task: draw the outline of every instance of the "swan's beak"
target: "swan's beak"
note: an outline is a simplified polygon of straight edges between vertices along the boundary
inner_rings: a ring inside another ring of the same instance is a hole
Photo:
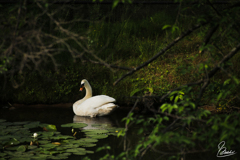
[[[81,84],[79,91],[82,91],[84,87],[84,84]]]

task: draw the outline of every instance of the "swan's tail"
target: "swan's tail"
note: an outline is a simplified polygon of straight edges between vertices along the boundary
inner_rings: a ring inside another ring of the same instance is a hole
[[[117,108],[119,107],[119,106],[113,103],[110,103],[106,104],[100,107],[98,111],[98,116],[102,116],[107,115],[109,114]]]

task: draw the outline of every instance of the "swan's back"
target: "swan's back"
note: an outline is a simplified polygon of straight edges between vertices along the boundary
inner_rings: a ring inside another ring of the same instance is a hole
[[[78,101],[73,104],[75,114],[81,116],[92,116],[90,117],[101,116],[106,115],[113,111],[114,109],[118,107],[118,106],[111,102],[115,102],[115,99],[111,97],[104,95],[99,95],[87,99],[83,101],[82,100]]]

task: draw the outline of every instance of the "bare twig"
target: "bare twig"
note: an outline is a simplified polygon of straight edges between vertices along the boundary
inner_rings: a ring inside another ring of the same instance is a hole
[[[201,98],[204,92],[204,91],[208,85],[209,83],[209,78],[207,73],[207,69],[205,67],[205,76],[203,81],[204,83],[201,88],[200,92],[199,93],[198,100],[199,102]]]
[[[121,66],[113,65],[109,65],[109,67],[118,69],[127,70],[132,70],[132,68],[125,67]],[[102,63],[97,61],[92,61],[94,60],[89,59],[84,56],[85,57],[83,57],[85,61],[88,61],[94,64],[104,65],[104,66],[106,65]]]
[[[219,26],[220,25],[217,25],[211,28],[210,29],[206,35],[206,37],[205,37],[203,42],[203,46],[206,46],[209,42],[214,33],[216,32]],[[205,51],[205,49],[204,49],[201,51],[202,55]]]
[[[207,0],[208,4],[210,4],[211,8],[216,12],[219,17],[221,17],[221,14],[220,13],[213,5],[209,0]]]

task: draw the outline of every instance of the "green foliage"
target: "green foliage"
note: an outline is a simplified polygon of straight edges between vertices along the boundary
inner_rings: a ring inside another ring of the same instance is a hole
[[[197,110],[194,110],[195,106],[193,102],[189,101],[185,96],[185,101],[180,102],[172,104],[164,103],[160,108],[160,112],[163,114],[157,114],[153,117],[133,116],[132,112],[129,117],[123,119],[126,123],[127,126],[134,126],[138,125],[143,126],[139,128],[138,135],[140,137],[142,136],[139,141],[135,146],[135,147],[120,154],[118,156],[114,155],[116,159],[124,158],[129,159],[135,159],[147,157],[146,153],[149,147],[154,148],[155,151],[162,151],[157,154],[164,154],[165,151],[169,153],[172,152],[179,153],[172,156],[171,155],[167,156],[170,160],[172,158],[174,159],[182,154],[182,150],[184,147],[184,154],[190,153],[199,149],[199,145],[206,150],[212,151],[216,151],[218,144],[222,141],[227,142],[226,147],[235,149],[240,140],[237,136],[240,130],[239,127],[240,118],[239,117],[239,113],[234,113],[230,115],[212,115],[209,111],[201,109]],[[169,148],[166,150],[166,146],[177,146],[179,147]],[[177,118],[177,121],[172,122],[171,118]],[[112,157],[108,153],[107,158]],[[148,135],[143,137],[146,133],[150,133]],[[177,125],[173,128],[169,127],[175,125]],[[216,154],[215,152],[211,152],[211,154]],[[169,112],[165,112],[166,109]],[[125,132],[129,132],[126,129]]]
[[[215,104],[217,107],[224,106],[224,108],[234,105],[234,99],[239,98],[237,91],[239,88],[239,71],[236,75],[228,74],[230,69],[225,70],[225,66],[219,66],[221,69],[221,73],[211,77],[210,83],[204,91],[203,89],[203,96],[199,98],[200,103],[196,103],[200,91],[195,87],[186,87],[182,90],[178,90],[171,93],[168,98],[173,103],[164,103],[154,112],[154,116],[150,117],[143,117],[130,113],[128,117],[124,118],[126,129],[137,124],[141,126],[138,133],[141,140],[132,148],[127,149],[118,156],[114,155],[114,158],[117,159],[122,156],[127,159],[142,159],[147,156],[148,150],[152,149],[151,152],[155,151],[159,153],[159,157],[169,153],[174,152],[175,154],[166,158],[175,159],[181,156],[203,148],[216,155],[217,146],[222,141],[227,141],[226,148],[237,148],[240,139],[238,138],[239,126],[240,121],[238,112],[234,113],[234,111],[229,114],[214,114],[207,110],[201,109],[199,105],[207,103]],[[130,93],[130,96],[137,95],[142,95],[148,90],[152,93],[159,91],[158,87],[166,85],[166,82],[161,86],[159,81],[166,76],[175,76],[177,73],[183,77],[177,78],[179,83],[195,81],[203,78],[208,79],[207,75],[224,56],[230,51],[232,47],[236,46],[237,42],[232,41],[232,35],[237,34],[236,29],[230,30],[229,24],[229,13],[235,13],[239,16],[239,12],[230,10],[227,10],[228,13],[220,18],[215,16],[217,11],[221,11],[221,5],[217,10],[212,7],[210,16],[220,24],[219,32],[211,37],[211,43],[199,45],[199,40],[203,39],[209,29],[217,23],[213,20],[213,24],[200,31],[196,37],[192,36],[187,40],[185,39],[169,51],[183,53],[185,57],[174,54],[168,57],[162,57],[166,60],[171,59],[169,63],[174,67],[168,68],[165,61],[165,68],[160,71],[162,75],[157,74],[158,70],[156,66],[162,63],[152,63],[140,71],[136,77],[132,76],[131,80],[134,86]],[[195,4],[193,11],[189,6],[180,11],[185,17],[177,19],[180,22],[171,25],[167,23],[161,27],[164,31],[167,31],[166,35],[177,36],[187,25],[187,21],[191,24],[198,22],[207,21],[208,15],[204,14],[207,9],[204,3]],[[147,47],[142,44],[144,38],[148,39],[147,44],[151,44],[149,39],[144,36],[142,39],[136,39],[139,57],[142,61],[146,61],[149,57]],[[164,150],[163,146],[180,146],[173,149]],[[199,47],[196,49],[190,47],[193,43]],[[238,65],[229,63],[227,66],[229,67]],[[154,72],[149,68],[155,64]],[[158,76],[156,82],[151,75]],[[176,60],[177,64],[175,67],[172,58]],[[193,16],[189,11],[196,13]],[[150,21],[155,22],[151,16]],[[118,133],[121,135],[128,135],[123,133]],[[108,153],[107,158],[112,157]],[[176,87],[172,84],[171,88]],[[126,134],[129,130],[125,129]],[[234,19],[231,23],[235,23]],[[235,37],[235,40],[240,38]],[[177,72],[172,72],[173,69]],[[201,10],[205,12],[198,12]]]
[[[203,148],[210,151],[216,150],[220,141],[226,141],[227,148],[235,148],[239,142],[239,114],[230,108],[239,105],[239,53],[227,63],[218,66],[219,72],[212,77],[208,77],[208,73],[239,43],[239,7],[234,5],[226,7],[221,5],[210,5],[203,1],[190,5],[179,0],[180,6],[157,8],[142,5],[134,6],[130,5],[118,6],[119,1],[115,0],[110,8],[95,5],[90,9],[89,16],[90,21],[65,26],[76,33],[85,31],[86,41],[83,45],[90,52],[84,52],[84,56],[92,60],[97,60],[90,53],[94,52],[100,58],[110,64],[115,64],[119,66],[126,66],[134,68],[150,59],[175,39],[183,32],[185,32],[194,25],[204,22],[210,22],[192,33],[176,44],[163,55],[124,81],[118,86],[112,87],[112,83],[126,72],[117,70],[113,73],[106,68],[86,62],[82,63],[72,57],[66,56],[64,51],[55,56],[56,61],[62,65],[58,71],[47,70],[37,74],[30,68],[7,79],[18,82],[25,78],[25,85],[13,91],[7,91],[11,101],[21,103],[45,103],[74,102],[85,94],[77,92],[82,78],[90,79],[93,89],[94,95],[101,94],[107,94],[126,104],[127,100],[123,98],[130,96],[165,95],[168,91],[184,84],[201,80],[210,81],[204,90],[195,85],[174,91],[167,97],[168,103],[164,103],[155,108],[149,108],[155,111],[153,116],[146,117],[131,113],[124,119],[126,127],[118,132],[118,136],[126,136],[133,125],[141,125],[138,131],[139,140],[137,144],[118,155],[111,155],[109,151],[102,159],[139,159],[147,155],[150,149],[160,151],[160,155],[165,153],[176,153],[166,158],[172,159],[176,158],[180,159],[182,155],[197,151]],[[1,33],[2,37],[11,33],[16,25],[22,30],[17,30],[16,35],[19,35],[24,28],[24,19],[16,17],[18,6],[12,6],[4,13],[8,13],[6,24],[12,27]],[[7,73],[12,66],[13,56],[0,56],[0,73]],[[58,30],[49,22],[42,28],[54,34],[66,39],[66,35]],[[212,105],[216,107],[215,111],[223,114],[214,114],[207,110],[201,109],[204,104]],[[74,51],[84,51],[74,40],[69,40],[70,44],[74,47]],[[91,132],[85,132],[90,136],[96,136],[100,139],[109,136],[102,134],[106,131],[99,131],[99,135],[95,135]],[[213,26],[219,26],[211,37],[209,42],[205,41]],[[69,46],[61,44],[56,44],[55,48],[60,48],[65,51]],[[51,10],[51,5],[44,1],[45,8]],[[61,14],[60,19],[64,19],[69,10]],[[40,24],[46,18],[45,14],[36,24]],[[107,145],[98,150],[112,150]],[[81,150],[70,150],[73,154]],[[3,54],[7,47],[1,47]],[[19,150],[24,152],[24,148],[20,146]],[[199,97],[201,90],[204,94]],[[13,143],[19,143],[13,139]],[[225,114],[226,110],[230,114]],[[173,148],[170,146],[178,146]]]

